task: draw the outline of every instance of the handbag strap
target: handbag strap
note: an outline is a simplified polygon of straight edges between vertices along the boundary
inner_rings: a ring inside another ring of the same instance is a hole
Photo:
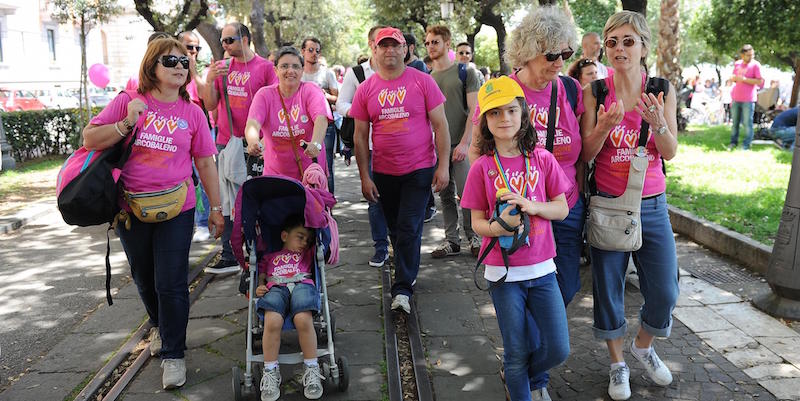
[[[294,157],[296,163],[300,174],[301,180],[304,173],[301,162],[299,156],[297,152],[297,143],[290,122],[290,115],[284,100],[280,91],[279,85],[276,89],[278,93],[285,116],[286,123],[292,143],[292,150]]]
[[[553,152],[554,141],[556,121],[557,119],[556,113],[557,89],[557,84],[558,80],[553,80],[551,83],[551,91],[549,111],[548,118],[547,135],[546,142],[546,150],[551,153]]]

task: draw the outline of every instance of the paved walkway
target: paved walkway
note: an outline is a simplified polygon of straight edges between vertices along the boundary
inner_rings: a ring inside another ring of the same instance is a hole
[[[635,361],[626,354],[632,369],[633,400],[800,400],[800,334],[784,324],[753,309],[743,298],[765,290],[765,284],[729,262],[679,237],[678,244],[679,263],[682,269],[681,293],[671,338],[655,342],[658,352],[673,371],[675,379],[668,388],[650,384]],[[492,305],[487,294],[476,289],[471,281],[474,258],[465,254],[445,260],[432,260],[428,254],[444,237],[440,217],[425,226],[422,264],[415,295],[436,400],[501,400],[503,391],[499,375],[502,346]],[[343,246],[340,265],[328,270],[329,292],[336,321],[336,351],[349,359],[351,380],[347,394],[326,388],[325,400],[379,400],[385,397],[385,373],[379,271],[366,265],[372,251],[365,203],[360,201],[360,188],[356,169],[338,164],[337,176],[339,204],[335,210]],[[231,367],[242,363],[245,351],[246,301],[237,291],[238,277],[216,277],[192,308],[187,341],[188,384],[174,393],[160,390],[160,367],[153,357],[125,392],[124,400],[232,400]],[[123,287],[114,306],[100,308],[72,330],[72,334],[55,346],[27,375],[0,394],[0,400],[63,400],[108,358],[145,316],[132,285]],[[550,391],[555,400],[605,400],[609,359],[604,345],[591,337],[592,307],[590,274],[585,268],[583,288],[569,308],[571,355],[565,364],[553,370]],[[636,312],[642,301],[634,282],[627,289],[626,302],[631,335],[638,328]],[[283,366],[285,400],[304,400],[293,374],[293,366]],[[742,282],[720,284],[718,288],[689,274],[710,278],[709,272],[741,278]],[[113,334],[104,331],[115,325]]]

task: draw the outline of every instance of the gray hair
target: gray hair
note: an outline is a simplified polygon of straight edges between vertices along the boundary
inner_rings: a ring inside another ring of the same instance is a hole
[[[577,40],[577,35],[575,25],[568,15],[560,8],[556,6],[546,6],[532,9],[513,32],[505,57],[507,62],[514,67],[522,67],[530,60],[542,54],[561,51],[560,46],[565,43],[572,49]]]

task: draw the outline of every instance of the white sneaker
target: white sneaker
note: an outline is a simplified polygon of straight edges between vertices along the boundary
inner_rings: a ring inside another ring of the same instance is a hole
[[[302,381],[304,389],[304,396],[308,399],[315,400],[321,398],[323,391],[323,387],[321,381],[325,379],[320,370],[320,366],[310,366],[304,365],[304,372],[302,377]]]
[[[531,391],[531,399],[534,401],[552,401],[551,397],[550,397],[546,387],[545,387],[537,389]]]
[[[192,238],[192,242],[202,242],[206,241],[210,239],[210,233],[207,227],[203,227],[199,226],[196,228]]]
[[[186,368],[184,359],[163,359],[161,365],[163,370],[162,375],[162,385],[165,390],[171,390],[184,385],[186,378]]]
[[[162,342],[159,331],[158,327],[153,327],[150,331],[149,337],[148,337],[150,352],[151,356],[155,356],[159,354],[161,350],[162,346]]]
[[[641,356],[633,350],[635,340],[631,344],[631,352],[636,359],[641,363],[646,371],[649,378],[658,385],[665,386],[669,385],[672,381],[673,377],[670,371],[657,355],[653,347],[650,347],[649,351],[645,356]]]
[[[630,373],[629,367],[626,365],[610,370],[609,374],[610,380],[609,378],[608,395],[614,400],[626,400],[630,398],[631,394],[629,381]]]
[[[263,401],[274,401],[280,399],[280,391],[281,377],[279,367],[276,367],[270,370],[265,369],[260,383],[261,399]]]
[[[410,313],[410,305],[409,298],[407,295],[399,294],[393,298],[391,305],[391,309],[394,310],[402,309],[406,314]]]

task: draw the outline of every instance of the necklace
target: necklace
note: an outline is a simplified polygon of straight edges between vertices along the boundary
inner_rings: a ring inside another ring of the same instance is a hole
[[[152,96],[152,94],[148,94],[147,100],[150,100],[147,102],[152,104],[153,108],[152,106],[153,111],[160,115],[164,115],[168,112],[172,111],[176,107],[180,101],[180,97],[173,102],[167,103],[159,101]],[[169,107],[160,107],[159,103],[160,104],[169,104]],[[148,106],[149,107],[151,106],[149,103]]]

